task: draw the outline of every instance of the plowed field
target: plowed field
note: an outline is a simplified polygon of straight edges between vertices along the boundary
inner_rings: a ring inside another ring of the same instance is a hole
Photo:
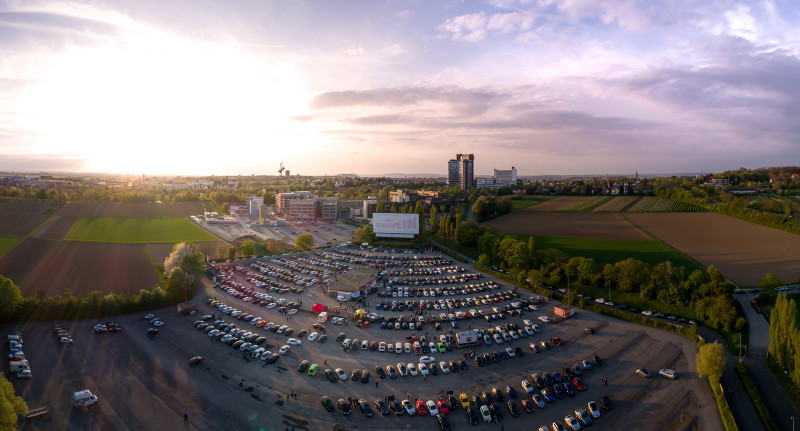
[[[50,216],[46,212],[52,207],[49,201],[26,200],[21,200],[0,207],[0,235],[11,236],[24,236],[46,220]]]
[[[800,277],[800,236],[787,232],[751,223],[723,215],[711,213],[673,213],[669,214],[628,214],[627,217],[666,243],[690,256],[705,265],[714,265],[728,278],[744,286],[756,286],[767,272],[777,273],[784,282],[796,282]]]
[[[549,201],[508,214],[485,223],[485,225],[502,232],[514,234],[556,237],[647,240],[651,239],[618,215],[614,214],[572,213],[558,213],[535,211],[531,210],[551,202]]]
[[[24,297],[40,293],[47,295],[61,294],[69,287],[76,296],[88,294],[95,289],[105,293],[135,293],[144,288],[149,289],[160,282],[142,244],[112,244],[46,240],[35,238],[29,238],[22,242],[0,261],[0,274],[12,279],[20,288]]]

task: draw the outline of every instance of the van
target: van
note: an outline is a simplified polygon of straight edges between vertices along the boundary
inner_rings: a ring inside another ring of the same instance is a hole
[[[94,404],[98,401],[97,396],[93,394],[88,390],[82,390],[73,394],[73,404],[74,408],[80,408]]]
[[[395,347],[395,352],[399,354],[403,352],[403,348],[401,343],[400,342],[396,342]]]

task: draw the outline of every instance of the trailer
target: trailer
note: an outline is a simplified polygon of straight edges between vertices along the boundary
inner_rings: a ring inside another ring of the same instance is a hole
[[[49,413],[50,411],[49,407],[45,406],[46,407],[42,407],[31,410],[26,414],[26,418],[29,419],[45,415]]]
[[[566,304],[558,304],[554,306],[554,313],[555,315],[565,319],[571,317],[575,315],[575,311],[573,306]]]
[[[474,346],[478,346],[480,338],[478,331],[465,331],[457,333],[456,339],[456,343],[459,348]]]
[[[15,372],[21,371],[26,369],[30,369],[30,367],[28,361],[24,359],[17,361],[10,361],[9,365],[10,371]]]

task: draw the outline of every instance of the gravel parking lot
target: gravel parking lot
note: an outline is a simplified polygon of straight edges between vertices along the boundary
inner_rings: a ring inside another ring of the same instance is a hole
[[[479,368],[470,360],[467,369],[458,373],[378,379],[374,367],[419,361],[419,355],[360,350],[343,352],[335,334],[345,332],[350,339],[405,342],[410,330],[382,330],[374,323],[369,329],[325,323],[329,339],[324,343],[301,341],[273,364],[243,357],[243,353],[213,339],[192,326],[201,315],[220,312],[206,304],[205,299],[213,296],[238,309],[293,328],[295,333],[316,323],[316,314],[302,311],[292,316],[241,301],[213,288],[211,282],[203,278],[203,287],[195,299],[201,311],[195,316],[179,315],[173,308],[153,311],[165,324],[152,340],[144,333],[150,325],[139,314],[111,318],[122,325],[123,333],[94,334],[90,321],[69,322],[65,325],[76,342],[61,347],[52,336],[52,321],[3,327],[6,333],[13,329],[22,331],[34,378],[14,383],[31,407],[50,406],[51,414],[24,422],[24,430],[146,429],[295,430],[439,428],[434,417],[376,415],[369,418],[357,411],[347,418],[338,411],[329,414],[321,406],[319,397],[366,399],[370,404],[391,394],[403,400],[410,391],[413,399],[435,400],[440,390],[477,396],[481,391],[510,384],[523,397],[520,381],[533,373],[555,372],[596,354],[602,359],[602,366],[588,371],[582,378],[588,388],[574,397],[556,401],[532,413],[512,418],[503,407],[503,430],[529,430],[548,425],[605,394],[611,398],[614,409],[604,412],[593,428],[650,430],[723,429],[707,380],[699,380],[694,373],[695,344],[678,335],[609,318],[579,310],[575,317],[555,324],[537,322],[537,315],[552,313],[552,303],[520,316],[489,323],[477,318],[472,329],[512,322],[522,326],[524,318],[536,321],[543,332],[513,341],[510,347],[520,347],[526,355]],[[267,349],[273,352],[286,343],[287,337],[255,327],[226,315],[223,320],[266,337]],[[371,375],[367,384],[349,380],[329,383],[322,370],[341,368],[350,376],[352,369],[369,370]],[[99,396],[101,402],[83,411],[71,408],[71,392],[86,388]],[[301,294],[304,311],[317,301],[335,306],[335,299],[313,288]],[[549,340],[553,335],[563,338],[564,345],[536,354],[527,346],[533,341]],[[470,427],[461,407],[448,415],[455,430]],[[305,359],[321,367],[314,378],[297,371],[298,364]],[[462,360],[464,351],[429,354],[438,360]],[[676,369],[679,378],[671,381],[656,374],[660,368]],[[370,311],[397,317],[403,312],[376,311],[374,306],[381,298],[369,295]],[[655,372],[650,380],[635,376],[634,369],[643,367]],[[478,353],[499,351],[499,345],[474,347]],[[426,325],[423,331],[433,335],[450,332]],[[192,368],[187,359],[200,354],[204,360]],[[584,333],[586,326],[596,330],[594,336]],[[287,299],[297,299],[298,294],[288,293]],[[478,428],[501,426],[481,423]],[[461,320],[461,330],[469,323]],[[609,379],[606,387],[600,379]]]

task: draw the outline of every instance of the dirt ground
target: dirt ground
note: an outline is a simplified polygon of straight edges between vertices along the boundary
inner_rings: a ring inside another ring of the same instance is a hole
[[[50,216],[47,212],[51,207],[51,203],[47,201],[29,200],[21,200],[0,208],[0,235],[11,236],[24,236],[43,222]]]
[[[499,231],[514,234],[521,234],[557,237],[586,238],[646,240],[651,239],[618,215],[614,214],[574,213],[562,213],[530,211],[524,209],[492,220],[483,224]],[[528,208],[532,208],[543,204],[539,204]]]
[[[587,197],[579,196],[558,196],[535,205],[529,206],[517,211],[536,212],[555,211],[585,199]]]
[[[48,239],[59,240],[64,238],[71,228],[78,217],[66,216],[58,214],[53,217],[49,222],[33,233],[32,237]]]
[[[191,327],[194,318],[179,315],[172,308],[154,311],[166,323],[153,341],[144,334],[148,325],[139,314],[115,318],[124,328],[123,334],[93,334],[90,321],[66,322],[76,343],[63,347],[55,343],[50,322],[0,327],[3,333],[15,328],[23,332],[34,379],[13,383],[32,408],[48,405],[53,411],[47,416],[23,422],[23,431],[107,429],[124,430],[155,429],[204,430],[282,430],[293,427],[297,430],[396,429],[413,427],[422,430],[439,429],[432,417],[342,415],[324,411],[319,404],[320,396],[365,398],[371,403],[391,393],[402,399],[409,390],[414,398],[433,399],[441,389],[475,396],[482,390],[511,384],[520,392],[520,380],[530,372],[551,372],[598,353],[604,362],[602,367],[588,371],[584,377],[587,390],[568,400],[558,400],[533,414],[514,418],[505,412],[502,427],[507,430],[528,430],[559,420],[587,402],[608,393],[615,407],[595,423],[592,429],[679,430],[714,430],[723,429],[708,383],[693,374],[696,345],[681,336],[581,311],[572,319],[556,324],[542,324],[542,333],[513,342],[526,352],[525,356],[478,369],[471,361],[467,370],[438,376],[388,378],[375,385],[374,366],[419,361],[416,355],[360,351],[344,353],[333,337],[342,330],[350,338],[404,342],[408,331],[382,330],[376,326],[366,329],[326,323],[330,339],[324,344],[304,341],[270,366],[258,360],[247,361],[237,352]],[[212,289],[206,278],[204,291],[197,296],[201,314],[216,312],[201,299],[211,294],[242,310],[298,329],[309,329],[317,316],[303,312],[287,318],[276,311],[244,303]],[[302,358],[326,368],[369,369],[372,375],[367,385],[349,380],[330,383],[321,375],[310,377],[295,370]],[[100,402],[88,410],[74,410],[70,405],[69,394],[87,387],[99,396]],[[670,366],[678,371],[679,379],[671,381],[658,376],[645,380],[635,375],[633,369],[643,366],[652,370]],[[560,335],[566,345],[538,354],[532,352],[527,344]],[[334,299],[314,289],[303,295],[304,310],[315,302],[334,303]],[[455,429],[471,428],[460,408],[448,416]],[[503,321],[517,323],[553,311],[551,307]],[[287,337],[263,331],[273,352]],[[462,351],[435,354],[436,361],[462,359]],[[197,367],[189,368],[187,358],[199,354],[205,358]],[[479,353],[499,350],[497,345],[476,347]],[[596,335],[584,335],[583,327],[596,328]],[[292,389],[298,393],[296,400],[286,398]],[[601,386],[600,377],[608,377],[608,387]],[[251,326],[236,320],[239,327],[250,330]],[[476,321],[475,326],[489,326],[484,321]],[[183,414],[188,414],[188,424],[183,423]],[[431,325],[425,332],[437,333]]]
[[[90,217],[114,217],[118,216],[133,217],[183,217],[191,215],[201,215],[203,212],[203,205],[199,202],[176,202],[172,203],[68,203],[59,213],[60,216],[71,217],[92,216]]]
[[[119,293],[138,293],[141,288],[149,289],[160,282],[142,244],[113,244],[66,241],[53,241],[29,237],[0,260],[0,273],[14,281],[20,288],[25,297],[41,292],[48,296],[62,293],[68,288],[76,295],[85,295],[94,290]]]
[[[797,282],[800,278],[800,236],[787,232],[763,226],[715,213],[672,213],[670,214],[627,214],[630,219],[671,246],[685,253],[705,265],[714,265],[729,279],[743,286],[756,286],[768,271],[775,273],[786,283]]]

